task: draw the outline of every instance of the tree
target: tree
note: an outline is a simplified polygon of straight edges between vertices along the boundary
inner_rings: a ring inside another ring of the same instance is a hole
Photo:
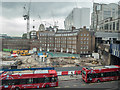
[[[22,35],[22,39],[27,39],[27,33],[25,33]]]

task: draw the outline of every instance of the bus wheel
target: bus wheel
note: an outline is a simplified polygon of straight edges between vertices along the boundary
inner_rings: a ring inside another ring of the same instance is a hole
[[[20,90],[20,88],[18,87],[16,87],[15,90]]]
[[[49,88],[49,85],[46,85],[45,88]]]
[[[101,81],[98,79],[97,82],[98,83]]]

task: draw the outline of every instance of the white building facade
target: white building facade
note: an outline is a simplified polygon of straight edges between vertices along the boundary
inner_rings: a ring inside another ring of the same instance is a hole
[[[118,16],[120,20],[120,0],[118,3]]]
[[[86,26],[88,29],[90,25],[90,9],[88,8],[74,8],[70,14],[65,18],[64,25],[66,30],[71,30],[73,26],[74,27],[77,29],[82,28],[84,26]]]
[[[118,14],[119,16],[118,11],[118,4],[112,3],[108,4],[104,4],[94,3],[93,6],[93,11],[91,19],[91,29],[95,31],[111,32],[119,32],[120,31],[120,27],[118,26],[120,26],[120,22],[118,18]]]

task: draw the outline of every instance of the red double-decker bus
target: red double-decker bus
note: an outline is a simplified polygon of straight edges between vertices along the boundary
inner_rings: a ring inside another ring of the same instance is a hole
[[[42,88],[46,87],[46,88],[50,87],[54,87],[58,86],[58,78],[57,74],[55,70],[30,70],[32,71],[28,70],[23,70],[25,71],[9,71],[5,73],[0,76],[1,84],[1,86],[0,86],[2,90],[17,90],[29,88]]]
[[[86,82],[99,82],[106,81],[115,80],[119,80],[120,78],[120,66],[115,65],[112,65],[108,66],[97,66],[87,67],[83,67],[82,72],[82,79]]]

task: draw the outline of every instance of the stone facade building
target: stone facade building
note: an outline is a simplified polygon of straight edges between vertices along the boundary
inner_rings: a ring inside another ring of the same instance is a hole
[[[95,45],[95,38],[94,33],[89,31],[89,30],[84,27],[84,28],[79,29],[67,30],[57,30],[56,32],[54,31],[47,31],[49,30],[41,31],[37,31],[36,30],[38,39],[18,39],[20,40],[12,39],[7,39],[9,40],[3,39],[2,42],[3,48],[12,49],[30,49],[37,48],[38,51],[42,51],[55,52],[57,52],[72,53],[84,55],[90,54],[94,51]]]

